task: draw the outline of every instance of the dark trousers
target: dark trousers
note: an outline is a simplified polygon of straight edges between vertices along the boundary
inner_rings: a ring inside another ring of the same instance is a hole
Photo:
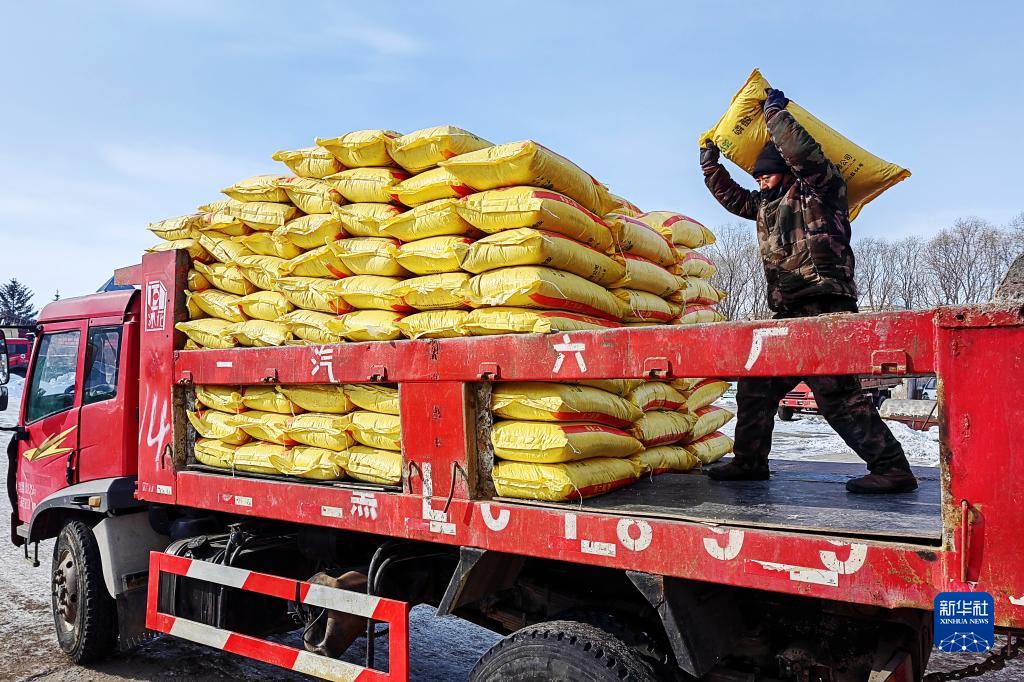
[[[734,451],[736,460],[753,467],[766,466],[771,448],[774,419],[780,400],[802,380],[811,388],[820,412],[837,433],[867,464],[869,471],[876,473],[892,469],[910,470],[903,448],[880,417],[870,397],[862,391],[859,380],[850,376],[819,376],[815,377],[775,377],[740,379],[737,389],[737,416]],[[829,297],[801,302],[798,306],[775,315],[778,319],[814,316],[840,312],[857,312],[857,305],[852,299]]]

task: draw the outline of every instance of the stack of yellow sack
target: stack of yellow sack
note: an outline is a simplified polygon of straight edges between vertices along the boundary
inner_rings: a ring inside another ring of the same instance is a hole
[[[733,439],[717,431],[735,416],[730,410],[713,404],[729,390],[729,383],[720,379],[682,379],[671,382],[671,386],[685,399],[684,405],[679,409],[686,414],[691,425],[688,432],[678,441],[686,451],[703,465],[714,463],[733,450]]]
[[[635,456],[641,472],[652,475],[673,471],[687,471],[699,466],[700,462],[693,454],[678,443],[687,439],[693,428],[695,419],[686,408],[686,396],[669,382],[653,381],[644,381],[631,390],[626,398],[644,414],[633,426],[632,433],[644,445],[644,450]]]

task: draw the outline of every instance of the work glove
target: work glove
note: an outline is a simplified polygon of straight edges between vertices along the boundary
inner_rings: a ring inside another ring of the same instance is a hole
[[[763,109],[766,119],[770,119],[778,112],[784,110],[789,102],[783,91],[776,89],[766,88],[766,98],[763,104]]]
[[[719,148],[710,140],[707,140],[700,151],[700,164],[702,168],[713,168],[719,164],[720,152]]]

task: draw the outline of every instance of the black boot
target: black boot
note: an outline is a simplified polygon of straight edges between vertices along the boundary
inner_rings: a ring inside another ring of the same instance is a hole
[[[849,480],[846,484],[847,492],[861,494],[887,494],[912,492],[918,488],[917,479],[911,471],[900,469],[889,469],[882,472],[874,472],[861,477]]]
[[[749,466],[733,458],[731,462],[711,468],[705,471],[708,478],[717,481],[764,481],[769,479],[770,473],[766,463]]]

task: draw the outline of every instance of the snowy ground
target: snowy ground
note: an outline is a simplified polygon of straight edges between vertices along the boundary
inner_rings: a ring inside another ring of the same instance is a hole
[[[0,548],[0,680],[85,681],[185,679],[190,680],[292,680],[305,679],[273,667],[260,664],[178,640],[164,637],[147,643],[127,657],[118,658],[98,666],[83,668],[72,666],[57,648],[53,632],[49,588],[50,541],[40,545],[41,568],[33,569],[12,545]],[[411,660],[413,680],[452,682],[465,679],[476,660],[498,637],[492,633],[454,618],[437,618],[430,607],[419,606],[413,609],[411,627]],[[824,459],[835,461],[858,461],[820,417],[802,417],[791,423],[777,422],[773,456],[781,458]],[[925,433],[915,432],[895,422],[891,425],[914,464],[933,465],[938,461],[938,430]],[[9,426],[15,424],[24,381],[13,375],[9,387],[11,403],[7,412],[0,412],[0,425]],[[1003,682],[1024,680],[1024,667],[1013,663],[1007,669],[984,679]],[[947,655],[933,659],[933,669],[955,668],[969,662],[961,656]],[[365,652],[365,640],[360,639],[345,656],[346,660],[358,663]],[[0,519],[9,519],[10,509],[6,494],[0,495]],[[7,463],[5,456],[0,456],[0,480],[5,480]],[[6,451],[7,436],[0,436],[0,454]],[[735,404],[724,400],[723,406],[735,410]],[[378,649],[378,656],[386,656],[386,649]],[[722,430],[732,434],[732,424]]]

